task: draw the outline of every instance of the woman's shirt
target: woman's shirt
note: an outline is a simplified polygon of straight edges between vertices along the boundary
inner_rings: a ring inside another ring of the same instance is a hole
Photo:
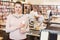
[[[10,39],[25,39],[26,37],[26,33],[22,34],[21,31],[21,29],[15,29],[20,26],[21,25],[19,24],[24,22],[25,26],[23,29],[27,31],[29,31],[29,22],[28,24],[29,20],[28,22],[28,17],[25,15],[20,16],[16,14],[12,14],[7,17],[6,26],[6,32],[10,32]]]
[[[40,15],[39,19],[38,17],[38,21],[41,25],[43,23],[44,19],[43,15]]]
[[[34,18],[38,16],[37,10],[35,13],[35,11],[31,11],[30,13],[30,17],[31,21],[34,21],[36,19]]]

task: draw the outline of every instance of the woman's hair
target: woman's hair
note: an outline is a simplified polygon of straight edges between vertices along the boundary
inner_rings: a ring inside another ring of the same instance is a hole
[[[16,4],[20,4],[22,7],[22,3],[18,1],[13,4],[15,5]]]
[[[42,13],[42,11],[38,11],[41,13]]]
[[[42,11],[39,11],[40,14],[42,14]]]

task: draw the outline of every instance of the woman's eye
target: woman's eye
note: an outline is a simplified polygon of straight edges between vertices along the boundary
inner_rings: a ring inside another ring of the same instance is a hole
[[[17,8],[17,7],[16,6],[16,8]]]
[[[18,8],[22,8],[20,7],[15,7]]]
[[[20,6],[19,8],[21,8]]]

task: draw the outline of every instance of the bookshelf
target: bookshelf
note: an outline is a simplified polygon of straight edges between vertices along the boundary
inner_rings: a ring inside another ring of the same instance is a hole
[[[14,2],[8,1],[0,1],[0,24],[4,24],[2,23],[6,22],[6,18],[9,14],[14,13]]]

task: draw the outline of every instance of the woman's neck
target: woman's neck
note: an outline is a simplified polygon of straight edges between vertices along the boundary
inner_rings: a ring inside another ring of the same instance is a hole
[[[16,12],[14,13],[22,14],[22,12]]]
[[[23,13],[18,13],[16,12],[14,13],[21,16],[22,14]]]

